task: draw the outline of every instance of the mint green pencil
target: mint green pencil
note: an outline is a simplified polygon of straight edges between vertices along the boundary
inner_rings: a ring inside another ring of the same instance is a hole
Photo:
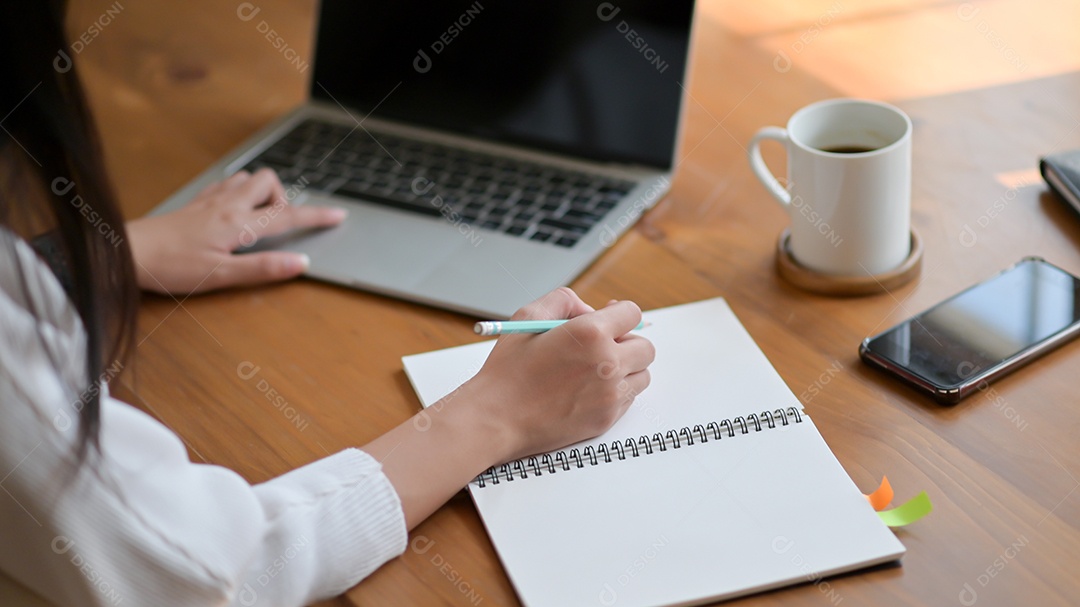
[[[475,324],[474,331],[479,335],[486,336],[506,334],[533,333],[542,333],[553,329],[568,321],[564,320],[538,320],[516,321],[480,321]],[[632,330],[640,330],[650,324],[643,321]]]

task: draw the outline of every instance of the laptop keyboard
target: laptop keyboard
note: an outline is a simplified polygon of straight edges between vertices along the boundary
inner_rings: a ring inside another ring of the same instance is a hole
[[[285,184],[303,179],[312,189],[432,216],[443,216],[453,223],[459,222],[528,239],[570,248],[601,219],[635,186],[634,182],[585,173],[381,133],[371,136],[362,129],[307,119],[243,167],[251,171],[266,167],[274,169]]]

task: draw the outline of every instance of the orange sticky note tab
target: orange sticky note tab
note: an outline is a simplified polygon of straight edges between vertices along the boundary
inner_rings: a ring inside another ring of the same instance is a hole
[[[880,485],[873,493],[864,496],[876,511],[881,511],[885,509],[893,499],[894,492],[886,476],[884,476]]]

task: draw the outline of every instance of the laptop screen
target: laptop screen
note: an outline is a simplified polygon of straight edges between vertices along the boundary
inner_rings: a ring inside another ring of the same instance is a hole
[[[668,170],[672,168],[693,10],[693,0],[622,0],[615,2],[583,2],[579,0],[487,0],[427,2],[412,0],[369,2],[357,0],[322,0],[311,89],[312,98],[339,103],[367,115],[590,159],[646,165]]]

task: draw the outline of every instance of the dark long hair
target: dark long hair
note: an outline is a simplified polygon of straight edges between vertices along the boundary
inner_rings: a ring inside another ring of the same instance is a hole
[[[100,419],[100,394],[97,388],[107,366],[120,365],[132,347],[137,297],[132,260],[122,217],[104,168],[101,148],[75,67],[79,56],[68,46],[64,28],[66,4],[63,0],[21,0],[7,4],[0,25],[0,172],[0,224],[24,238],[49,243],[55,255],[48,261],[60,278],[82,320],[87,336],[85,383],[72,387],[79,420],[78,458],[83,459],[90,445],[96,448]],[[58,368],[64,363],[64,353],[49,352]],[[15,250],[10,250],[7,258],[15,260]]]

